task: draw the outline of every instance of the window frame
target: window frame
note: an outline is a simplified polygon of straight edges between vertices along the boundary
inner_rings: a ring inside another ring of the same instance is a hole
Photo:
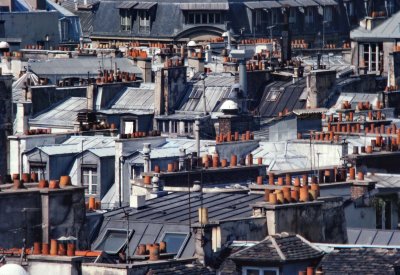
[[[253,269],[253,270],[257,270],[259,271],[259,275],[264,275],[264,271],[274,271],[276,275],[280,275],[279,268],[273,267],[266,267],[248,266],[243,266],[242,269],[242,273],[243,275],[247,275],[248,270]]]
[[[132,10],[130,9],[120,9],[120,27],[121,31],[131,31],[132,29]]]
[[[38,180],[46,179],[47,177],[47,171],[46,166],[47,166],[46,162],[29,162],[29,169],[30,173],[32,173],[34,172],[38,174]],[[43,171],[41,174],[40,171]],[[43,178],[42,176],[43,174]]]
[[[306,24],[313,24],[314,22],[315,13],[314,11],[314,7],[307,7],[305,10],[305,15],[304,19]]]
[[[187,243],[191,235],[191,233],[189,232],[174,232],[166,231],[161,235],[161,239],[160,237],[159,242],[165,241],[164,240],[166,235],[169,234],[175,234],[186,235],[186,236],[181,245],[181,246],[175,256],[175,258],[176,258],[180,257],[183,251],[183,250]],[[167,243],[167,247],[168,249],[168,245]]]
[[[87,165],[83,164],[85,165],[81,165],[81,183],[83,187],[88,187],[86,188],[85,189],[85,195],[98,195],[99,190],[98,177],[99,179],[98,166],[96,165]],[[88,170],[90,171],[89,175],[87,175],[89,179],[89,183],[87,184],[85,184],[84,179],[85,178],[84,174],[84,170]],[[94,194],[93,191],[92,193],[93,187],[94,184],[96,190]],[[95,176],[96,177],[96,181],[93,185],[93,178]],[[92,174],[95,169],[96,173],[95,175]]]
[[[331,23],[333,20],[333,8],[330,6],[325,6],[324,9],[323,20],[329,23]]]
[[[289,9],[289,19],[288,17],[289,24],[295,24],[297,20],[297,9],[292,7],[290,8]]]
[[[149,34],[151,29],[151,15],[149,10],[138,10],[137,17],[139,21],[139,33],[142,33]]]
[[[204,11],[190,11],[186,13],[185,17],[185,21],[187,25],[207,25],[212,24],[210,25],[217,24],[222,24],[222,19],[221,12],[217,11],[210,11],[212,12]]]
[[[274,102],[278,101],[281,96],[283,92],[283,89],[280,88],[278,89],[271,88],[271,89],[268,93],[266,97],[266,101],[269,102]]]
[[[101,240],[96,244],[95,245],[95,250],[98,250],[98,248],[105,239],[109,232],[121,232],[125,234],[126,237],[126,235],[127,229],[116,228],[112,227],[114,228],[107,228],[105,232],[106,233],[103,233]],[[130,229],[129,231],[128,244],[125,239],[125,241],[119,248],[115,253],[107,251],[103,249],[103,251],[107,253],[108,254],[115,255],[117,254],[122,250],[125,245],[129,245],[129,243],[135,231],[136,230]]]

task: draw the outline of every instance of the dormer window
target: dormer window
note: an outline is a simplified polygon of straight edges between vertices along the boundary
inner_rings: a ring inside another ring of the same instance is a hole
[[[314,11],[313,7],[307,7],[306,10],[305,19],[305,23],[308,24],[312,24],[314,21]]]
[[[138,11],[139,23],[139,32],[142,33],[150,33],[150,14],[148,10],[140,10]]]
[[[131,31],[132,25],[132,13],[133,15],[132,9],[136,4],[137,6],[137,2],[131,1],[122,1],[117,7],[120,11],[120,22],[121,30],[124,31]]]
[[[205,11],[201,12],[200,11],[196,11],[194,12],[188,12],[186,18],[186,24],[221,24],[221,13],[219,12],[209,12]]]
[[[120,9],[121,28],[122,31],[129,31],[131,30],[132,22],[132,17],[131,10],[125,9]]]

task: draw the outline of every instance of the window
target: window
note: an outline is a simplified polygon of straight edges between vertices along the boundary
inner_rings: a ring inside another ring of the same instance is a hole
[[[31,163],[30,166],[30,172],[32,173],[36,173],[38,174],[38,178],[39,180],[46,179],[46,164],[44,163]]]
[[[145,10],[140,10],[139,13],[139,32],[142,33],[150,33],[150,16],[149,11]]]
[[[272,25],[280,23],[279,22],[279,13],[277,13],[281,10],[277,9],[272,9],[271,12],[271,23]]]
[[[279,272],[278,268],[271,268],[253,267],[243,267],[242,270],[242,274],[245,275],[278,275],[279,273]]]
[[[189,235],[186,233],[174,233],[166,232],[162,238],[161,241],[166,241],[167,253],[172,253],[178,255],[176,256],[180,256],[181,251],[187,241]]]
[[[97,167],[82,167],[82,177],[81,175],[82,184],[85,188],[86,186],[85,193],[88,195],[93,195],[97,194],[97,184],[98,186],[97,179]]]
[[[195,22],[195,18],[194,13],[189,13],[188,16],[187,24],[194,24]]]
[[[333,21],[332,20],[332,7],[328,6],[324,7],[324,21],[329,22]]]
[[[121,28],[122,31],[129,31],[131,30],[132,20],[131,10],[127,9],[120,9]]]
[[[353,16],[355,15],[354,10],[354,6],[353,2],[347,2],[348,4],[348,12],[349,16]]]
[[[127,231],[125,230],[112,229],[108,229],[106,233],[100,243],[96,246],[96,250],[100,250],[104,251],[109,254],[116,254],[120,252],[124,245],[126,245],[127,239]],[[131,231],[129,235],[129,239],[131,237],[132,231]]]
[[[297,13],[295,8],[290,8],[289,11],[289,23],[296,23],[296,19]]]
[[[272,102],[277,101],[280,96],[282,92],[281,90],[273,89],[271,89],[268,94],[266,100],[266,101],[270,101]]]
[[[312,24],[314,21],[314,9],[312,7],[308,7],[307,9],[306,7],[305,22],[307,24]]]
[[[68,41],[69,39],[69,26],[68,21],[64,19],[65,20],[61,20],[61,41]]]
[[[367,67],[369,72],[376,72],[380,70],[382,66],[382,59],[381,52],[383,52],[383,49],[382,44],[372,43],[361,44],[361,58],[364,62],[364,64],[360,64],[361,67]]]
[[[135,132],[136,128],[136,121],[124,121],[124,132],[125,134],[129,134]]]
[[[186,24],[221,24],[221,17],[220,13],[210,12],[202,12],[198,11],[200,12],[188,12],[186,18]]]

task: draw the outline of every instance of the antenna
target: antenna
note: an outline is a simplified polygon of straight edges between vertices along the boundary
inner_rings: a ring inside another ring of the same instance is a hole
[[[130,263],[129,262],[129,257],[130,253],[129,242],[129,214],[126,210],[125,208],[122,208],[123,211],[127,220],[127,230],[126,241],[127,249],[126,260],[126,264]]]

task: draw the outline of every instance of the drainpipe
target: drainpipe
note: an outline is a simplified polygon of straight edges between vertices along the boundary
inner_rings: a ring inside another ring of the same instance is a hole
[[[242,95],[245,100],[245,103],[243,107],[243,111],[247,111],[247,96],[248,98],[247,89],[247,79],[246,64],[245,59],[243,59],[239,61],[239,82],[242,89],[243,93]]]
[[[120,156],[119,159],[119,188],[118,186],[119,192],[118,190],[119,198],[119,207],[122,207],[122,189],[121,191],[122,187],[122,167],[120,167],[124,164],[125,160],[124,156]]]
[[[194,130],[195,132],[196,144],[197,158],[201,157],[200,156],[200,122],[198,117],[195,121]],[[199,164],[198,165],[199,167]]]

